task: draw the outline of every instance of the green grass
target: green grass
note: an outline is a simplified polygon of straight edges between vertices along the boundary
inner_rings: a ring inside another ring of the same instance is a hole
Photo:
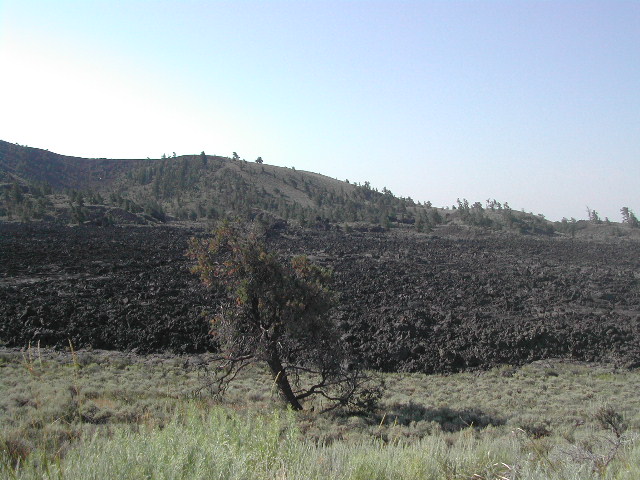
[[[83,351],[74,356],[35,351],[25,354],[5,352],[0,357],[0,478],[36,479],[146,478],[153,479],[473,479],[635,479],[640,478],[640,402],[637,393],[640,382],[640,372],[602,366],[553,361],[448,376],[409,374],[384,375],[387,390],[378,412],[366,416],[337,411],[319,416],[320,404],[306,404],[307,411],[295,413],[281,409],[267,373],[257,367],[238,380],[221,402],[194,393],[203,383],[198,371],[184,357],[158,356],[141,357]],[[619,436],[599,423],[596,413],[606,403],[622,414],[627,430]]]

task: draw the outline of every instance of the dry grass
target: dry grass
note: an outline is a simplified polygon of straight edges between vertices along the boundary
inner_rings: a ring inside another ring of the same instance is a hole
[[[465,465],[463,472],[484,471],[485,478],[497,478],[498,473],[506,478],[560,478],[564,477],[523,476],[522,472],[577,471],[584,475],[565,478],[627,478],[622,460],[638,454],[637,436],[640,429],[639,371],[560,361],[543,361],[518,368],[506,366],[488,371],[452,375],[384,374],[387,389],[376,414],[358,415],[343,411],[319,416],[320,404],[307,403],[305,411],[291,417],[288,428],[294,428],[296,441],[304,447],[291,462],[289,478],[305,478],[292,472],[311,468],[309,454],[318,462],[328,461],[338,478],[367,478],[365,472],[388,472],[378,478],[448,478],[410,476],[410,472],[431,471],[443,475]],[[94,448],[93,442],[119,437],[134,452],[143,436],[174,424],[190,404],[204,415],[216,411],[240,416],[238,422],[281,410],[268,374],[256,367],[238,380],[220,402],[204,394],[193,395],[203,382],[198,365],[207,363],[207,356],[185,357],[166,355],[138,356],[112,352],[77,352],[72,355],[34,349],[25,353],[6,351],[0,353],[0,445],[6,472],[7,465],[28,464],[37,472],[38,458],[46,458],[51,465],[62,462],[79,449]],[[347,458],[365,457],[381,447],[387,462],[409,462],[402,476],[392,477],[388,465],[364,463],[356,468]],[[426,447],[437,450],[444,447],[438,464],[422,465],[414,455]],[[479,464],[479,456],[494,448],[493,464]],[[103,446],[111,457],[120,446]],[[611,425],[623,422],[625,430],[616,431]],[[315,478],[325,478],[318,469]]]

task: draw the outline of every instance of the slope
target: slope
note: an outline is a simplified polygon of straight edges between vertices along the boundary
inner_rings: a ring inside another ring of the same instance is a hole
[[[148,161],[142,160],[122,160],[88,159],[57,154],[46,150],[18,145],[0,140],[0,179],[7,181],[16,181],[22,183],[46,183],[55,189],[75,189],[80,190],[105,188],[123,173]]]

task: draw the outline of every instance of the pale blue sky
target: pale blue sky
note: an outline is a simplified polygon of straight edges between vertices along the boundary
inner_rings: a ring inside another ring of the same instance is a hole
[[[457,197],[483,201],[490,197],[556,220],[564,216],[586,218],[586,205],[617,221],[620,207],[629,206],[640,214],[640,2],[598,2],[436,1],[409,2],[337,1],[66,1],[0,0],[0,139],[76,156],[120,158],[157,158],[163,153],[200,153],[230,155],[233,150],[250,161],[261,155],[266,162],[390,188],[394,193],[441,206],[454,204]]]

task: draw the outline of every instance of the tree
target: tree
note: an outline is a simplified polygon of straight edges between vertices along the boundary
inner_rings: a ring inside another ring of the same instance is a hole
[[[22,190],[22,188],[18,183],[14,181],[11,186],[10,194],[10,198],[13,203],[17,205],[21,204],[23,202],[24,198]]]
[[[586,209],[587,209],[588,219],[591,223],[599,224],[602,223],[599,214],[596,210],[592,210],[591,208],[587,206]]]
[[[301,401],[317,394],[332,402],[330,408],[344,406],[371,408],[380,396],[381,390],[360,368],[348,368],[349,359],[336,326],[327,316],[333,300],[327,286],[329,272],[310,262],[306,256],[297,256],[286,261],[269,251],[257,233],[235,223],[225,222],[217,227],[209,239],[191,239],[188,256],[196,261],[191,271],[198,274],[205,285],[213,289],[221,288],[226,294],[226,301],[219,306],[218,314],[212,319],[212,333],[218,338],[221,354],[221,367],[216,373],[212,382],[221,393],[241,370],[256,362],[266,363],[283,400],[295,410],[303,409]]]
[[[621,207],[622,222],[627,224],[633,227],[637,227],[640,226],[640,222],[639,221],[632,210],[627,207]]]
[[[261,156],[260,156],[254,161],[258,164],[262,164],[263,162],[263,160]]]

